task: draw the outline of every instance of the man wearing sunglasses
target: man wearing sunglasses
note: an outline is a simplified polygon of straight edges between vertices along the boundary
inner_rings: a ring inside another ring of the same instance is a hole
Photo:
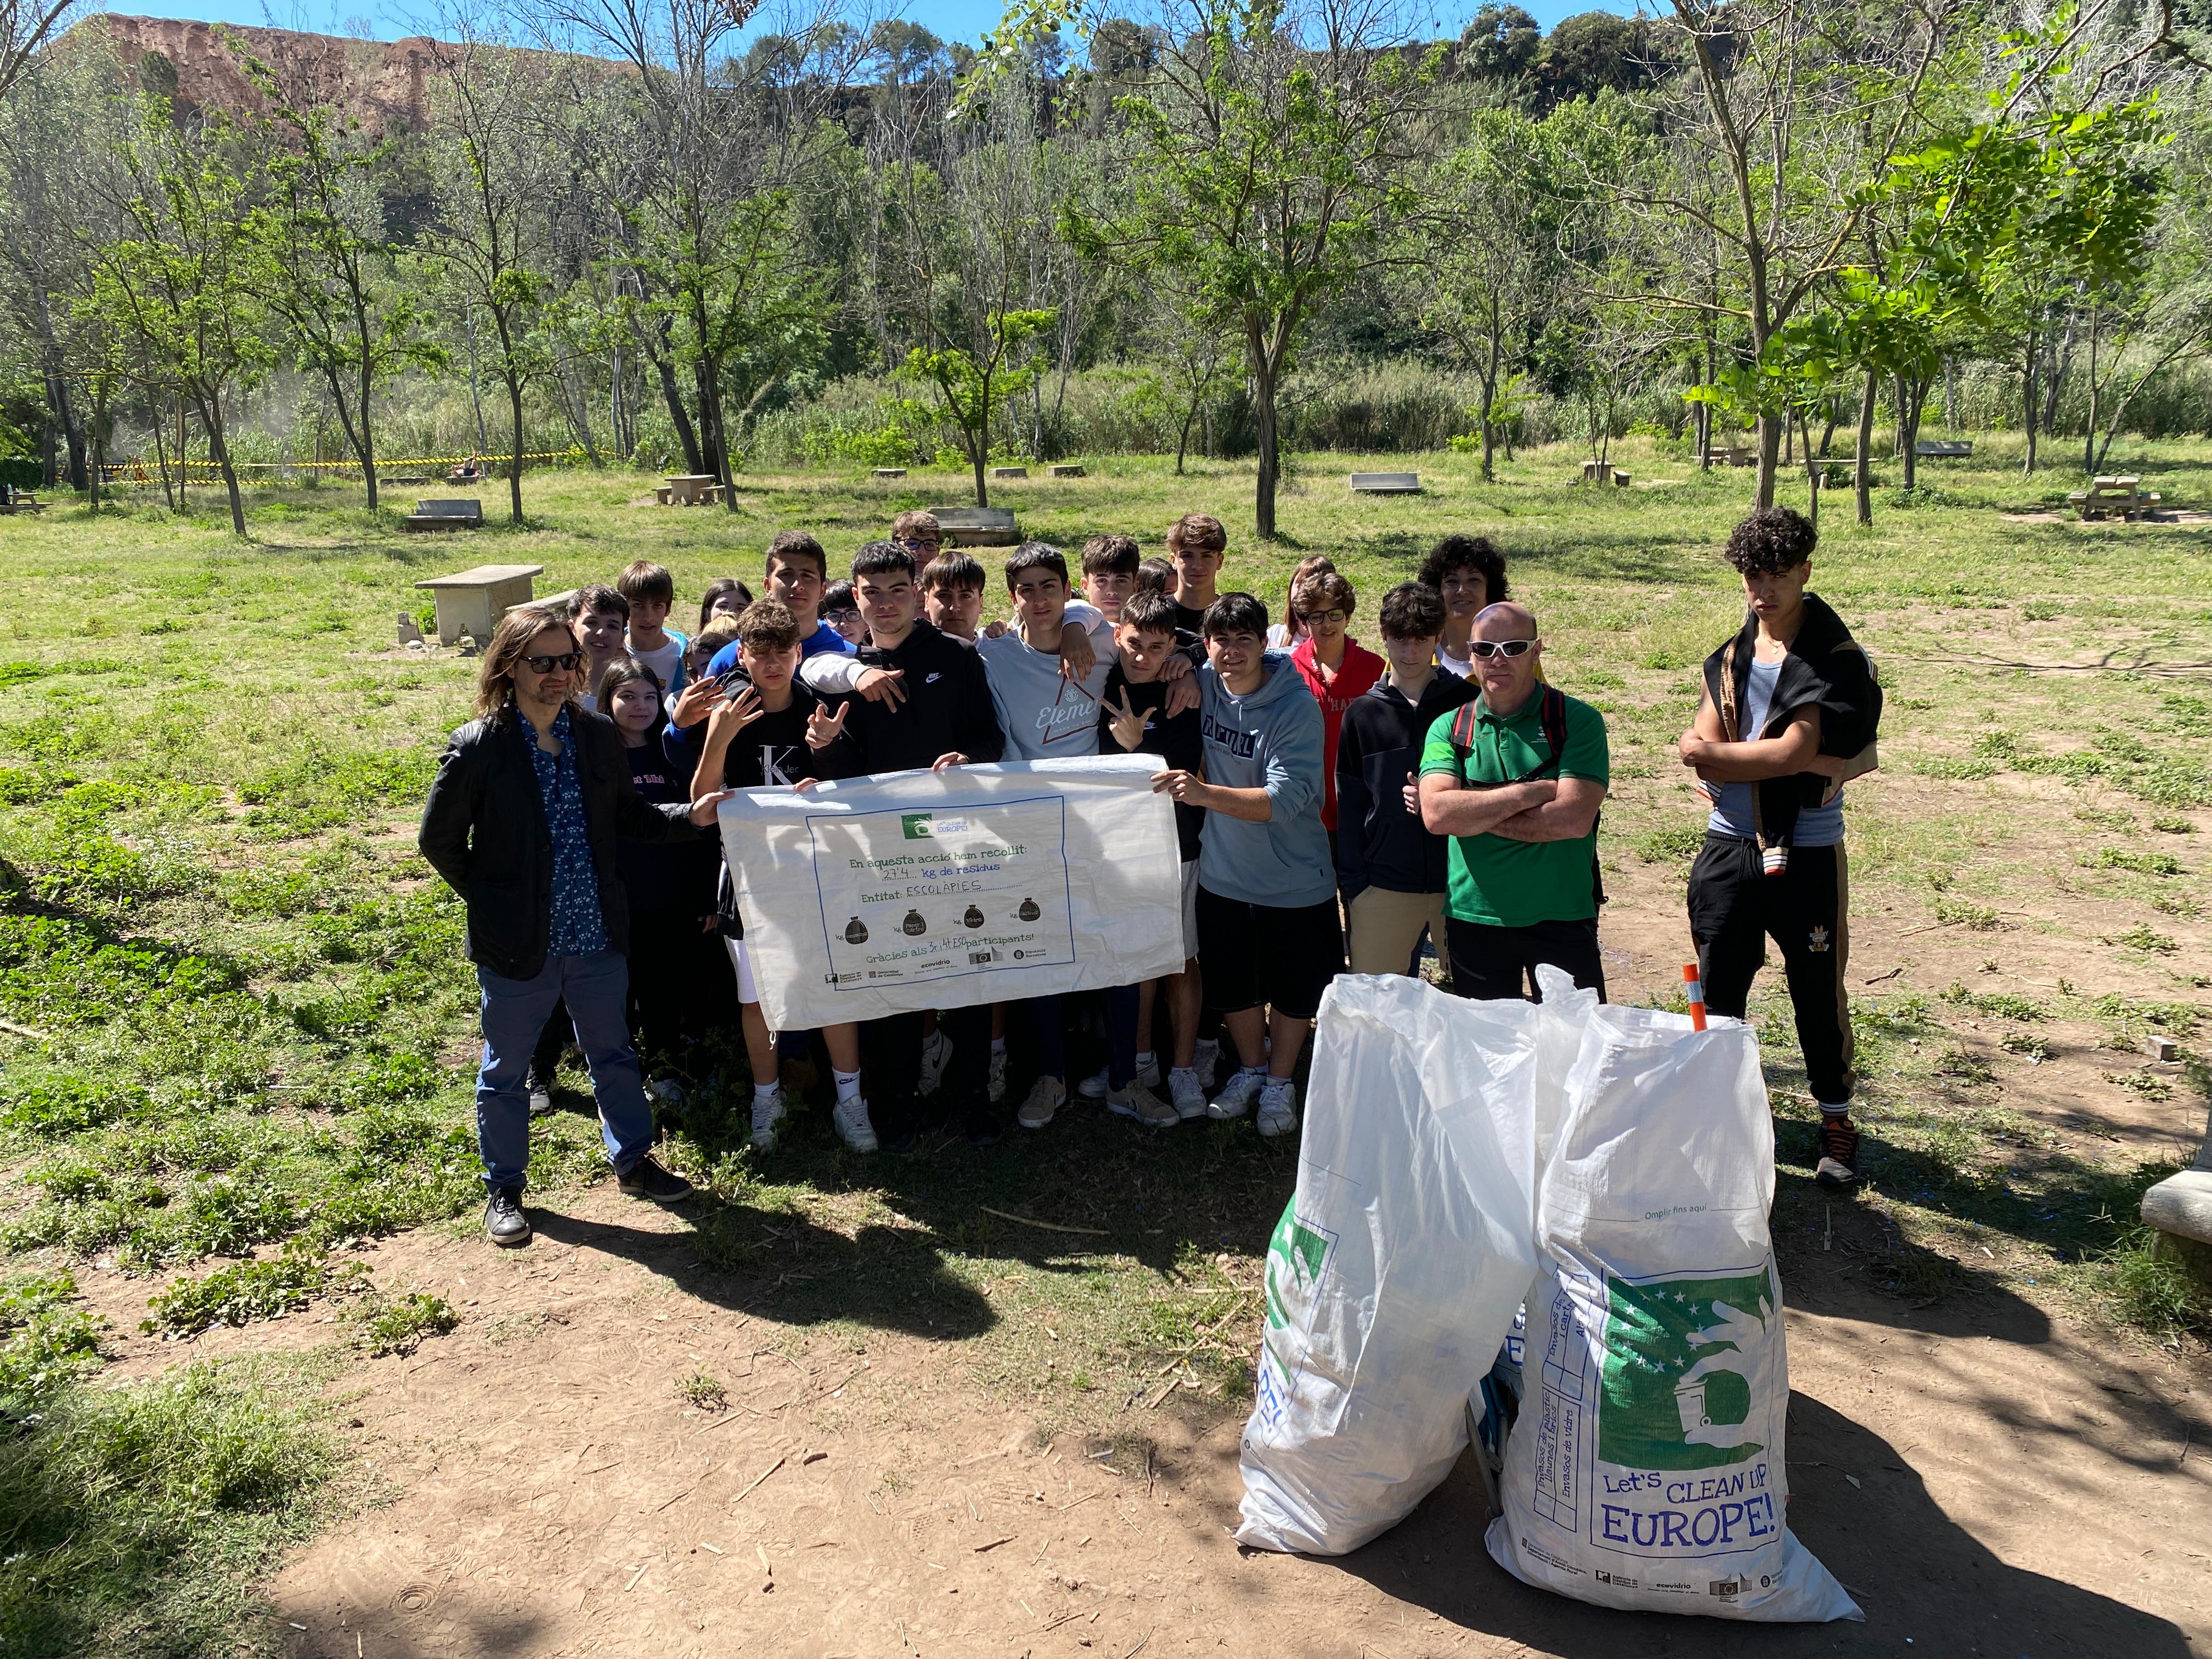
[[[655,1127],[627,1024],[629,906],[615,860],[617,836],[650,842],[692,838],[714,822],[725,790],[657,809],[640,797],[613,722],[578,705],[585,654],[572,625],[550,605],[511,610],[496,627],[480,665],[475,720],[453,732],[428,795],[417,842],[425,860],[466,902],[467,951],[479,974],[483,1052],[477,1090],[480,1150],[488,1191],[485,1231],[495,1245],[521,1246],[532,1234],[520,1205],[530,1146],[526,1073],[533,1046],[556,1005],[565,1002],[593,1083],[606,1150],[623,1192],[667,1205],[690,1196],[690,1183],[660,1167],[651,1155]]]
[[[1447,927],[1449,964],[1456,992],[1481,1000],[1535,995],[1534,972],[1539,964],[1553,964],[1604,998],[1597,933],[1596,821],[1610,777],[1604,719],[1595,709],[1539,681],[1542,646],[1533,612],[1509,601],[1486,607],[1474,621],[1468,648],[1480,693],[1476,701],[1442,716],[1431,726],[1422,756],[1419,796],[1425,828],[1449,836]]]

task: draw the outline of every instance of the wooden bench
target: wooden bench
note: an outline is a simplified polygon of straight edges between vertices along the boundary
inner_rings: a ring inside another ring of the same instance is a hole
[[[949,507],[928,508],[939,524],[943,542],[946,546],[1012,546],[1020,541],[1012,510],[995,507]]]
[[[415,532],[481,529],[483,519],[480,499],[427,499],[418,501],[415,511],[403,520],[403,530]]]
[[[2139,477],[2135,475],[2096,477],[2088,490],[2069,492],[2069,500],[2084,521],[2116,511],[2126,521],[2148,514],[2157,507],[2162,498],[2159,493],[2141,491]]]
[[[544,569],[541,564],[483,566],[451,575],[420,581],[414,586],[434,592],[437,635],[441,644],[453,645],[465,634],[482,645],[488,641],[499,620],[511,609],[532,600],[533,578]]]
[[[1972,457],[1973,445],[1971,441],[1920,440],[1916,441],[1914,450],[1916,457],[1921,459],[1964,459]]]
[[[1389,495],[1420,494],[1419,475],[1411,472],[1354,472],[1349,475],[1349,489],[1355,493]]]
[[[35,514],[44,512],[46,503],[40,501],[28,490],[16,490],[9,501],[0,504],[0,512],[9,514],[26,512]]]

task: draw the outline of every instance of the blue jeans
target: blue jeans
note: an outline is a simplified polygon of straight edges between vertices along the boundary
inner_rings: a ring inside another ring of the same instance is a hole
[[[1109,988],[1105,994],[1109,1049],[1109,1079],[1110,1087],[1120,1088],[1134,1080],[1137,1072],[1135,1036],[1140,988],[1133,985]],[[1039,1073],[1066,1082],[1060,1000],[1057,994],[1028,1000],[1022,1006],[1027,1009],[1033,1023]]]
[[[611,951],[580,956],[549,957],[541,973],[529,980],[507,979],[478,966],[483,1054],[477,1085],[479,1141],[488,1188],[521,1187],[528,1160],[530,1121],[526,1079],[532,1050],[556,1003],[565,1000],[593,1084],[605,1148],[617,1172],[627,1172],[653,1144],[654,1123],[626,1022],[628,968],[624,957]]]

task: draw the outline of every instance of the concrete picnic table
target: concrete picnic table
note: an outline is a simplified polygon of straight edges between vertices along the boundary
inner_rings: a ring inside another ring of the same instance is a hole
[[[715,475],[668,475],[666,480],[671,504],[690,506],[711,499],[709,492],[719,485],[720,480]]]
[[[465,634],[483,644],[506,611],[532,600],[534,576],[544,572],[542,564],[483,566],[451,575],[423,580],[414,585],[434,593],[437,633],[441,644],[452,645]]]

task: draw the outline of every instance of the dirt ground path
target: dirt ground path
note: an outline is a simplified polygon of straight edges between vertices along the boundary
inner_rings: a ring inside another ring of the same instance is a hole
[[[951,1373],[937,1344],[897,1334],[813,1338],[696,1299],[680,1230],[660,1215],[598,1188],[545,1223],[526,1255],[492,1257],[473,1241],[420,1236],[387,1246],[378,1266],[439,1290],[468,1314],[453,1337],[355,1372],[358,1454],[402,1494],[306,1548],[270,1588],[303,1656],[763,1653],[780,1656],[1252,1654],[1408,1659],[1423,1655],[1901,1652],[2164,1658],[2212,1650],[2212,1449],[2202,1443],[2208,1401],[2183,1378],[2121,1364],[2022,1304],[1977,1297],[1923,1322],[1827,1296],[1792,1311],[1791,1523],[1867,1607],[1865,1626],[1747,1627],[1596,1611],[1515,1583],[1483,1552],[1483,1487],[1468,1462],[1406,1524],[1339,1562],[1249,1554],[1234,1544],[1240,1413],[1178,1393],[1113,1439],[1052,1439]],[[727,1382],[730,1407],[703,1414],[683,1401],[683,1379],[704,1366]]]

